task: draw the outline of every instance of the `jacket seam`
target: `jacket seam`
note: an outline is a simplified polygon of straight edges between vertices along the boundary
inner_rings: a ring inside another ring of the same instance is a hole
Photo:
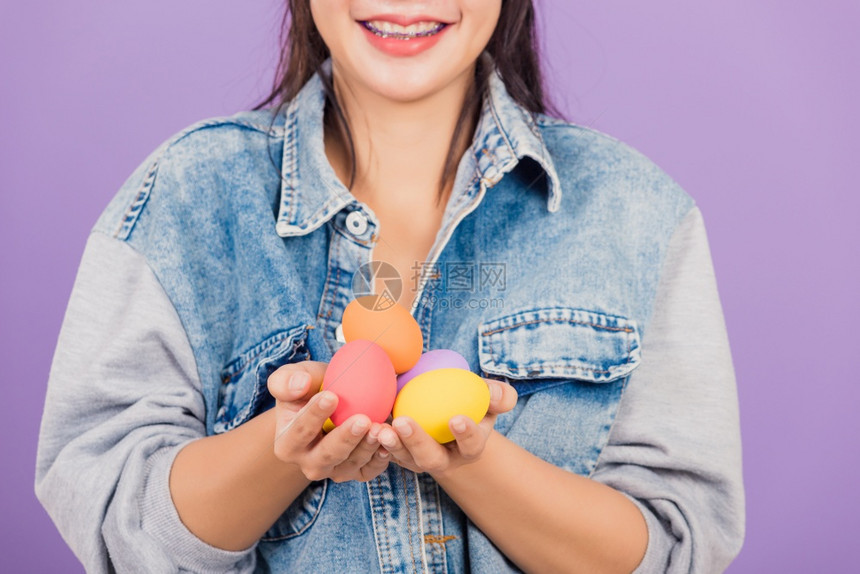
[[[496,109],[496,105],[492,98],[490,98],[488,106],[494,122],[500,134],[501,134],[507,148],[513,158],[517,158],[516,152],[510,140],[510,136],[505,130],[503,125],[499,117],[498,111]],[[493,161],[494,166],[497,164]],[[493,154],[494,158],[495,154]]]
[[[167,151],[166,145],[153,162],[143,179],[134,199],[129,205],[121,218],[116,230],[112,235],[115,239],[119,239],[124,241],[128,239],[137,222],[139,216],[148,200],[151,188],[154,184],[157,170],[161,159]]]
[[[601,325],[586,321],[579,321],[571,319],[566,319],[546,318],[544,319],[537,319],[526,321],[522,321],[508,326],[502,327],[488,331],[484,331],[480,334],[486,336],[525,325],[540,323],[567,323],[588,326],[603,330],[614,331],[629,333],[635,332],[632,328],[626,327],[613,327]]]
[[[200,383],[201,393],[203,388],[202,379],[199,378],[199,369],[197,363],[197,358],[186,327],[182,321],[182,317],[172,299],[165,288],[158,274],[150,263],[149,258],[132,244],[127,241],[117,238],[105,231],[94,229],[89,234],[99,234],[113,240],[117,240],[124,245],[128,246],[135,255],[139,256],[146,267],[150,272],[157,283],[165,300],[169,302],[171,308],[175,314],[182,329],[184,339],[192,353],[195,365],[195,371],[198,376],[198,382]]]
[[[653,307],[665,270],[667,253],[672,240],[678,232],[682,223],[692,212],[697,206],[691,197],[689,206],[679,216],[672,231],[665,242],[659,266],[660,270],[656,278],[654,290],[651,295],[650,313],[643,319],[639,327],[640,349],[644,346],[647,328],[654,311]],[[623,378],[623,386],[615,406],[615,411],[608,426],[605,442],[598,453],[593,465],[587,477],[591,478],[600,465],[601,459],[609,442],[617,420],[617,416],[622,406],[630,379],[633,375],[632,371]]]

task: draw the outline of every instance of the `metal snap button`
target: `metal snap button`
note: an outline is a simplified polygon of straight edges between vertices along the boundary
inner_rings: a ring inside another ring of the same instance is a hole
[[[356,209],[355,211],[350,212],[346,218],[346,226],[350,233],[356,236],[362,235],[367,229],[368,225],[366,216]]]

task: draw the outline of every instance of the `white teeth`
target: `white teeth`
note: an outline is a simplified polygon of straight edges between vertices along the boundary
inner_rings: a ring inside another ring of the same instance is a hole
[[[444,23],[430,21],[414,23],[408,26],[403,26],[387,21],[368,21],[364,24],[371,32],[384,37],[398,37],[405,38],[431,35],[439,31],[444,27]]]

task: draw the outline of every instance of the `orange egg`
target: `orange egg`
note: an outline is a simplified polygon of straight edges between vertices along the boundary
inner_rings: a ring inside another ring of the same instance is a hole
[[[404,307],[389,299],[382,298],[377,295],[367,295],[357,298],[349,303],[344,311],[342,319],[343,335],[347,342],[362,339],[374,342],[386,351],[397,374],[408,371],[416,364],[421,355],[423,347],[423,339],[419,325],[412,316]]]

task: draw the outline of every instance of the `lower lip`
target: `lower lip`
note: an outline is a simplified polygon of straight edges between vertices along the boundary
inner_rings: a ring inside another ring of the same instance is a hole
[[[446,26],[440,31],[433,35],[407,39],[390,38],[385,38],[377,35],[370,31],[361,23],[359,23],[370,43],[379,50],[391,56],[402,57],[414,56],[429,49],[437,43],[442,35],[447,31],[450,26]]]

